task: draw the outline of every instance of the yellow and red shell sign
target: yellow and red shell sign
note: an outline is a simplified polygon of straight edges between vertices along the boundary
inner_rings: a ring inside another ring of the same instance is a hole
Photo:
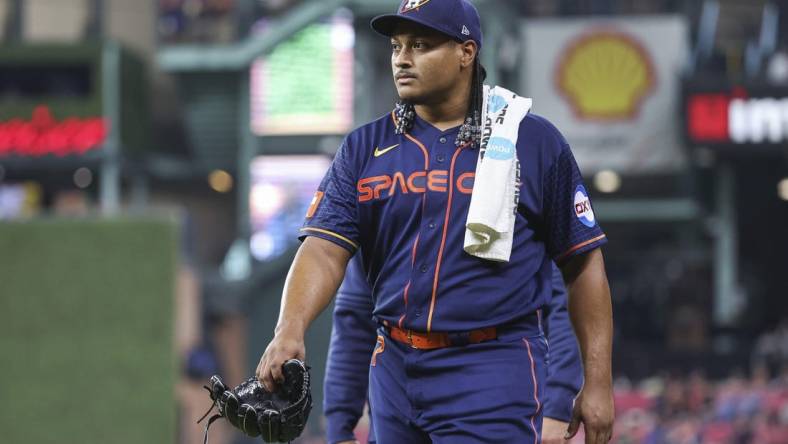
[[[654,90],[656,83],[654,67],[648,52],[634,37],[617,31],[601,30],[585,34],[568,45],[560,57],[555,78],[556,87],[569,103],[577,117],[584,120],[611,121],[630,120],[636,118],[643,102]]]

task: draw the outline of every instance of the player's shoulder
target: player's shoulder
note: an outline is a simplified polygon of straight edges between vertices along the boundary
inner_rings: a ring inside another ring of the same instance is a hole
[[[518,154],[521,159],[525,159],[529,161],[537,161],[539,164],[547,166],[556,160],[564,151],[569,149],[567,141],[555,125],[546,118],[534,113],[529,113],[521,120],[518,137]]]
[[[375,119],[352,130],[347,136],[345,142],[349,149],[355,151],[362,150],[373,150],[376,144],[396,136],[395,131],[392,114],[390,112]]]
[[[529,139],[533,139],[542,143],[546,143],[553,146],[560,147],[568,144],[560,130],[551,122],[546,117],[530,112],[526,116],[521,122],[520,127],[520,133]]]

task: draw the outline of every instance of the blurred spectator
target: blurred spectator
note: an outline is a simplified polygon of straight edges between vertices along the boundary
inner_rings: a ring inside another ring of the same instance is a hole
[[[766,76],[770,83],[783,86],[788,85],[788,49],[783,48],[776,51],[768,60],[766,68]]]
[[[764,368],[756,368],[750,378],[735,374],[724,380],[714,383],[707,381],[701,372],[693,372],[686,378],[663,376],[644,380],[635,390],[617,382],[615,391],[617,424],[613,443],[620,444],[642,443],[649,444],[781,444],[788,442],[788,382],[785,369],[778,377],[770,378],[770,373]],[[576,439],[571,443],[583,442]]]
[[[520,3],[522,11],[526,16],[539,17],[557,15],[560,10],[559,2],[552,0],[532,0],[530,1]]]
[[[788,319],[783,319],[774,330],[769,331],[761,335],[756,341],[752,357],[754,368],[765,367],[767,370],[776,371],[788,365]]]
[[[159,0],[158,34],[161,40],[166,43],[180,43],[184,42],[213,44],[230,43],[236,40],[238,36],[234,9],[236,0]]]
[[[55,194],[53,201],[52,208],[53,213],[60,217],[85,217],[90,213],[91,205],[87,195],[83,191],[77,190],[61,190]]]
[[[42,209],[43,188],[38,183],[30,181],[20,184],[2,182],[3,169],[0,165],[0,221],[10,219],[30,218],[39,215]]]
[[[302,0],[159,0],[158,13],[158,34],[161,42],[168,43],[228,44],[246,38],[255,23],[270,17],[274,17],[285,13],[302,2]]]
[[[172,42],[177,41],[179,36],[183,34],[186,27],[186,17],[183,6],[185,0],[159,0],[159,8],[158,33],[162,40],[166,42]]]
[[[286,11],[296,5],[302,2],[302,0],[258,0],[263,6],[266,14],[271,15],[276,15]]]

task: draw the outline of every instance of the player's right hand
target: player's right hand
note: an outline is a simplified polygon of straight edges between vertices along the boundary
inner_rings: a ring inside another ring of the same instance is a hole
[[[282,371],[282,366],[286,360],[295,358],[305,362],[305,347],[303,334],[296,331],[280,330],[275,335],[274,339],[270,342],[261,358],[256,370],[256,377],[268,391],[273,392],[278,382],[284,381],[284,377]]]

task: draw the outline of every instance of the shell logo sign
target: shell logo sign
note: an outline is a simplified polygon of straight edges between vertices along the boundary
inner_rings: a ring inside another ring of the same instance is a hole
[[[569,44],[560,57],[555,79],[557,89],[571,105],[577,117],[581,119],[611,121],[630,120],[636,118],[643,102],[653,91],[656,83],[653,64],[647,51],[634,37],[618,32],[605,30],[586,34]]]

